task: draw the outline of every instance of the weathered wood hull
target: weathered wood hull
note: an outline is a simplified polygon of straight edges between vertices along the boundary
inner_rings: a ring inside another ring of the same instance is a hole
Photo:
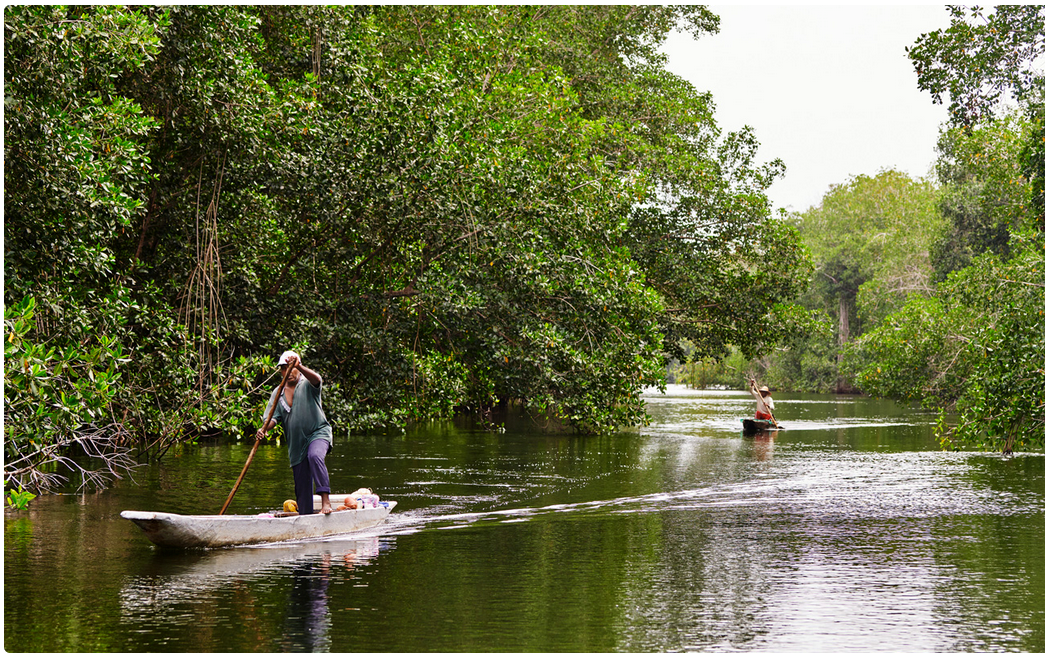
[[[123,511],[120,516],[138,525],[149,540],[160,546],[183,548],[209,548],[283,541],[327,536],[354,532],[375,526],[384,521],[396,505],[396,501],[387,501],[377,507],[333,512],[328,515],[316,514],[280,517],[262,515],[183,515],[159,512]],[[345,495],[330,495],[335,506],[343,502]]]
[[[743,419],[743,432],[746,434],[753,434],[764,431],[780,430],[780,427],[775,425],[770,421],[766,420],[748,419]]]

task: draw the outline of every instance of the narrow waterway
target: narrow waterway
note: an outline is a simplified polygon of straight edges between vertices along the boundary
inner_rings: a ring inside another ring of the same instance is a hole
[[[785,431],[744,438],[739,423],[753,412],[753,401],[743,393],[695,391],[674,387],[646,395],[653,421],[649,427],[598,438],[542,434],[522,419],[499,433],[440,425],[397,435],[337,436],[327,463],[339,492],[367,486],[400,504],[385,525],[366,533],[328,540],[194,552],[167,552],[154,547],[118,513],[126,508],[209,515],[218,512],[249,451],[249,444],[217,444],[183,449],[102,493],[40,497],[25,512],[4,514],[4,648],[10,652],[141,651],[733,651],[760,650],[865,651],[1045,651],[1045,455],[941,452],[931,435],[935,417],[887,402],[855,397],[777,395],[777,415]],[[285,446],[266,443],[261,448],[229,512],[254,513],[274,508],[293,496]]]

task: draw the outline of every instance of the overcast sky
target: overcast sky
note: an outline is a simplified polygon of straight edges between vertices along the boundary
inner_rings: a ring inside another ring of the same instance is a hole
[[[845,182],[855,174],[873,175],[886,168],[895,168],[917,178],[929,175],[940,125],[946,120],[946,107],[932,104],[930,94],[918,90],[914,69],[904,50],[923,33],[950,25],[949,14],[944,6],[760,6],[710,5],[710,9],[720,16],[720,33],[695,40],[689,35],[671,35],[666,45],[670,70],[713,96],[718,124],[725,132],[751,125],[760,143],[759,161],[781,158],[787,166],[787,174],[768,190],[775,207],[801,211],[818,204],[831,185]]]

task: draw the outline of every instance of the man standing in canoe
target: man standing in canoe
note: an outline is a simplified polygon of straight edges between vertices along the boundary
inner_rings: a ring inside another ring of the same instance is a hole
[[[325,416],[321,402],[322,379],[320,375],[301,364],[299,356],[294,351],[286,351],[280,356],[279,363],[281,370],[287,377],[285,387],[270,421],[257,432],[258,440],[278,424],[282,424],[287,438],[295,488],[295,495],[299,514],[313,514],[313,481],[315,485],[315,493],[321,496],[321,514],[330,514],[332,509],[329,497],[330,490],[329,475],[324,460],[332,445],[332,429]],[[278,389],[273,391],[263,416],[267,417],[276,399]],[[291,373],[286,374],[288,366]]]
[[[776,422],[773,415],[774,405],[769,388],[765,386],[758,388],[755,380],[750,378],[750,390],[752,394],[756,399],[756,407],[755,420],[770,420],[775,426]]]

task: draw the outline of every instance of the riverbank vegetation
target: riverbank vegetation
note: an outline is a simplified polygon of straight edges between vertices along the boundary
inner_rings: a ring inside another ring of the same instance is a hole
[[[939,437],[945,446],[1008,450],[1045,447],[1045,137],[1045,79],[1040,70],[1045,13],[1040,7],[998,7],[990,16],[956,7],[950,28],[923,35],[908,53],[919,74],[919,85],[938,102],[949,96],[952,121],[941,130],[934,178],[917,181],[893,170],[855,177],[829,191],[819,205],[793,217],[814,260],[817,271],[799,303],[828,314],[834,333],[812,333],[791,347],[756,359],[734,362],[715,382],[743,386],[738,370],[761,376],[778,389],[820,392],[861,392],[919,403],[940,412]]]
[[[97,485],[180,443],[222,433],[251,435],[280,350],[293,347],[326,378],[325,408],[339,430],[397,429],[410,422],[468,414],[486,423],[508,402],[585,433],[643,422],[642,388],[662,383],[664,369],[692,384],[741,384],[753,372],[775,388],[888,394],[956,413],[961,422],[940,432],[950,445],[1040,446],[1045,425],[1042,234],[1045,224],[1045,129],[1039,56],[1043,9],[999,6],[989,18],[955,8],[952,27],[925,35],[909,50],[923,89],[952,102],[953,122],[942,132],[936,178],[922,181],[891,170],[853,177],[828,191],[819,207],[791,216],[774,215],[764,192],[785,169],[779,160],[759,164],[753,130],[724,134],[715,123],[713,99],[667,71],[659,47],[671,29],[698,37],[718,31],[718,17],[701,7],[622,6],[456,7],[178,6],[153,8],[14,6],[5,8],[5,488],[41,492],[67,480]],[[1011,93],[1015,106],[1001,110],[1002,93]]]
[[[273,356],[292,346],[326,379],[325,408],[339,431],[380,429],[466,412],[485,420],[509,400],[586,432],[643,422],[642,388],[661,382],[665,358],[681,356],[683,339],[702,357],[722,355],[730,344],[750,355],[799,330],[808,317],[791,302],[804,289],[811,269],[794,226],[772,216],[764,191],[784,169],[780,161],[756,164],[757,141],[750,130],[724,135],[715,124],[713,99],[667,71],[659,46],[672,28],[700,36],[717,31],[718,18],[703,8],[615,6],[468,7],[10,6],[5,9],[5,486],[52,489],[73,472],[80,481],[101,484],[143,457],[160,457],[174,444],[222,432],[250,434],[275,371]]]
[[[943,279],[934,296],[916,295],[887,323],[868,335],[858,349],[853,372],[870,392],[899,396],[904,393],[942,411],[940,434],[944,444],[1008,450],[1045,447],[1045,143],[1045,78],[1040,67],[1044,50],[1045,9],[1034,6],[998,6],[989,16],[976,9],[952,8],[952,26],[922,36],[909,52],[919,75],[919,86],[941,103],[944,92],[949,96],[952,126],[941,142],[940,178],[945,185],[940,205],[949,227],[931,254],[938,278]],[[944,410],[954,409],[959,419],[952,427],[944,423]]]

